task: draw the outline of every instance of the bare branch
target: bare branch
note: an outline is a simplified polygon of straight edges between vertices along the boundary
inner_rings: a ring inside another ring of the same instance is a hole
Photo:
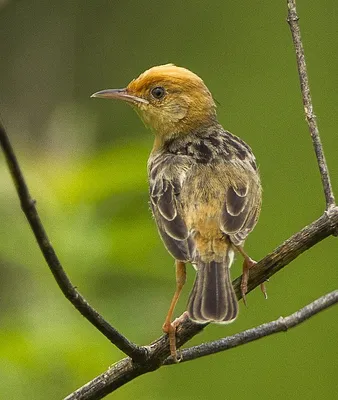
[[[288,10],[288,16],[287,20],[289,24],[295,49],[302,96],[305,114],[312,140],[319,168],[326,201],[326,208],[327,210],[335,205],[335,200],[332,188],[328,169],[321,141],[317,124],[316,117],[313,110],[312,98],[311,97],[308,77],[303,45],[302,42],[298,20],[299,20],[296,9],[296,0],[287,0]]]
[[[117,331],[97,313],[77,291],[73,286],[63,269],[47,236],[36,209],[35,202],[31,197],[10,142],[2,125],[0,123],[0,141],[21,202],[21,206],[28,220],[43,254],[59,286],[69,301],[99,330],[114,344],[129,356],[113,365],[110,369],[68,396],[66,400],[81,399],[100,399],[136,377],[159,368],[164,364],[170,364],[174,361],[169,357],[170,352],[167,335],[164,335],[148,346],[140,347],[131,342]],[[311,99],[304,55],[294,0],[288,0],[288,19],[295,47],[304,108],[318,163],[326,200],[326,212],[318,219],[291,237],[258,263],[250,271],[248,290],[252,290],[292,261],[305,251],[330,235],[337,235],[338,229],[338,209],[336,205],[315,117]],[[187,349],[182,352],[185,361],[228,349],[295,326],[338,301],[338,290],[319,299],[288,317],[277,320],[243,332],[230,337]],[[203,329],[206,325],[195,324],[187,318],[177,327],[177,346],[181,346]],[[241,276],[233,282],[238,299],[241,299],[240,288]]]
[[[259,326],[225,338],[189,348],[182,351],[182,362],[188,361],[205,356],[228,350],[235,347],[254,341],[267,336],[287,330],[296,326],[320,312],[337,303],[338,303],[338,290],[336,290],[323,296],[296,312],[286,317],[281,317],[277,320],[266,323]],[[165,360],[164,365],[174,364],[174,359],[170,356]]]
[[[40,247],[53,274],[64,294],[85,317],[123,351],[133,357],[134,362],[129,358],[121,360],[112,368],[69,396],[68,399],[98,399],[103,397],[136,377],[159,368],[170,353],[166,334],[162,336],[149,346],[140,348],[131,343],[116,331],[94,310],[90,307],[86,301],[74,288],[66,275],[52,247],[41,223],[35,207],[35,203],[31,197],[4,128],[0,125],[0,141],[4,152],[20,198],[22,207],[36,237]],[[249,291],[274,274],[294,259],[300,254],[333,233],[338,226],[338,207],[334,207],[317,220],[294,235],[256,265],[250,272],[250,278],[248,284]],[[195,324],[188,320],[184,320],[177,330],[177,345],[181,346],[203,329],[205,325]],[[239,300],[240,292],[239,287],[241,280],[240,276],[233,283]]]
[[[299,255],[317,243],[333,233],[338,226],[338,207],[335,207],[318,219],[291,237],[253,267],[250,271],[250,276],[248,286],[250,292],[256,286],[288,264]],[[148,351],[148,359],[143,363],[135,364],[128,358],[122,360],[115,364],[111,368],[68,396],[66,399],[71,400],[79,399],[84,400],[100,399],[125,384],[139,376],[148,372],[158,369],[168,357],[170,353],[167,337],[168,336],[164,335],[147,347]],[[180,347],[203,329],[206,325],[195,324],[188,319],[184,319],[177,329],[177,346]],[[233,282],[238,299],[242,298],[240,288],[241,276]]]
[[[293,260],[299,255],[329,235],[336,235],[338,230],[338,207],[336,207],[326,162],[313,109],[310,93],[303,48],[298,23],[298,19],[294,1],[288,0],[288,7],[289,11],[288,18],[296,51],[297,62],[300,79],[304,108],[318,163],[326,200],[326,212],[317,220],[294,235],[256,265],[250,272],[250,278],[247,289],[250,291]],[[127,359],[121,360],[110,369],[67,397],[67,400],[76,399],[99,399],[138,376],[160,367],[162,359],[165,364],[173,363],[172,358],[163,359],[168,352],[168,344],[164,335],[151,345],[149,349],[149,359],[145,365],[134,365]],[[287,318],[283,318],[219,341],[201,345],[183,351],[184,361],[227,349],[295,326],[306,319],[337,302],[338,290],[325,296]],[[178,346],[182,346],[191,337],[205,327],[194,324],[186,319],[177,329],[177,338]],[[233,282],[238,298],[240,298],[240,288],[241,276]]]
[[[190,348],[182,351],[183,362],[230,349],[250,342],[278,332],[285,331],[296,326],[320,312],[338,302],[338,290],[337,290],[321,297],[288,317],[280,317],[279,319],[222,339]],[[95,400],[100,399],[136,377],[159,368],[161,365],[153,359],[154,354],[160,355],[155,345],[150,346],[150,359],[145,365],[133,364],[130,358],[126,358],[111,366],[108,370],[65,398],[65,400]],[[165,361],[163,365],[169,365],[175,363],[170,355]],[[186,320],[182,326],[191,323]]]
[[[65,272],[51,244],[38,214],[35,201],[30,194],[22,172],[4,127],[0,121],[0,142],[21,203],[21,207],[29,223],[45,259],[57,283],[65,296],[83,316],[101,332],[106,337],[122,351],[135,360],[142,360],[145,356],[145,349],[137,346],[122,335],[114,328],[93,308],[88,303],[85,299],[74,287]]]

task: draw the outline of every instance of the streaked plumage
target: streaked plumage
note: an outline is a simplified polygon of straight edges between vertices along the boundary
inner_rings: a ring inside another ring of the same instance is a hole
[[[230,279],[229,270],[234,254],[233,244],[242,246],[247,236],[256,224],[261,202],[261,188],[254,157],[250,149],[243,141],[226,131],[219,125],[213,124],[165,143],[161,148],[153,151],[148,162],[148,170],[151,204],[154,216],[161,236],[168,250],[175,259],[192,263],[197,271],[197,278],[188,305],[188,311],[191,318],[199,322],[228,322],[236,317],[238,309]],[[209,287],[217,288],[209,293]],[[204,301],[195,298],[204,297]],[[208,308],[208,312],[203,312],[204,308]],[[233,309],[229,312],[228,306]],[[213,306],[215,314],[211,311]]]

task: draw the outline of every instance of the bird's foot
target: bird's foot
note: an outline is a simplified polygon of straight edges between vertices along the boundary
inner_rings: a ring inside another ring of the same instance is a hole
[[[263,294],[265,299],[269,299],[268,298],[266,287],[265,282],[264,282],[260,284],[260,288]],[[268,280],[265,281],[268,282]]]
[[[163,332],[168,334],[169,341],[170,353],[175,363],[179,363],[180,362],[182,358],[180,350],[177,350],[176,335],[176,331],[179,324],[183,322],[187,317],[188,319],[188,313],[184,312],[180,317],[176,318],[173,322],[167,321],[166,320],[162,327]]]
[[[257,264],[257,262],[252,259],[248,256],[246,255],[244,258],[242,279],[240,289],[241,289],[241,293],[243,300],[244,304],[247,306],[246,296],[249,277],[249,272],[251,268]],[[264,282],[260,284],[260,288],[266,300],[268,298],[265,284]]]
[[[246,296],[248,283],[249,277],[249,270],[257,263],[248,256],[246,254],[244,257],[242,277],[240,289],[241,289],[241,293],[243,300],[244,304],[247,306]]]
[[[170,353],[173,358],[175,363],[179,362],[178,360],[176,344],[176,326],[172,323],[169,321],[168,323],[167,321],[163,324],[162,329],[164,333],[168,334]]]

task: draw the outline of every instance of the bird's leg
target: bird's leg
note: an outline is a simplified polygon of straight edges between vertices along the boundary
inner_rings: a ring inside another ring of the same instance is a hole
[[[162,327],[163,331],[168,334],[170,347],[170,352],[175,362],[178,362],[176,344],[176,331],[177,323],[171,322],[174,310],[178,300],[183,287],[186,281],[186,266],[184,262],[176,260],[176,290],[172,299],[165,321]]]
[[[253,266],[257,264],[258,263],[249,257],[241,246],[235,246],[236,248],[243,257],[244,258],[243,265],[243,269],[241,285],[241,293],[243,300],[244,304],[247,305],[246,299],[247,287],[249,276],[249,271]],[[267,293],[266,288],[264,283],[263,282],[260,286],[261,290],[264,295],[264,296],[267,300]]]

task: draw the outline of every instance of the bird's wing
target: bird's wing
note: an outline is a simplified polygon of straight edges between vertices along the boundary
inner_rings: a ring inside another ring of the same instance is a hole
[[[238,245],[242,244],[248,235],[253,229],[258,219],[261,203],[261,190],[259,182],[258,174],[251,174],[241,173],[241,175],[236,177],[240,169],[234,169],[232,174],[229,170],[231,178],[226,187],[224,200],[221,212],[221,230],[229,236],[234,244]]]
[[[150,198],[153,214],[157,224],[159,232],[169,252],[178,260],[187,261],[190,259],[190,249],[189,232],[182,216],[182,208],[179,200],[182,184],[186,171],[189,167],[189,163],[185,157],[170,155],[165,156],[149,164],[149,182]]]

